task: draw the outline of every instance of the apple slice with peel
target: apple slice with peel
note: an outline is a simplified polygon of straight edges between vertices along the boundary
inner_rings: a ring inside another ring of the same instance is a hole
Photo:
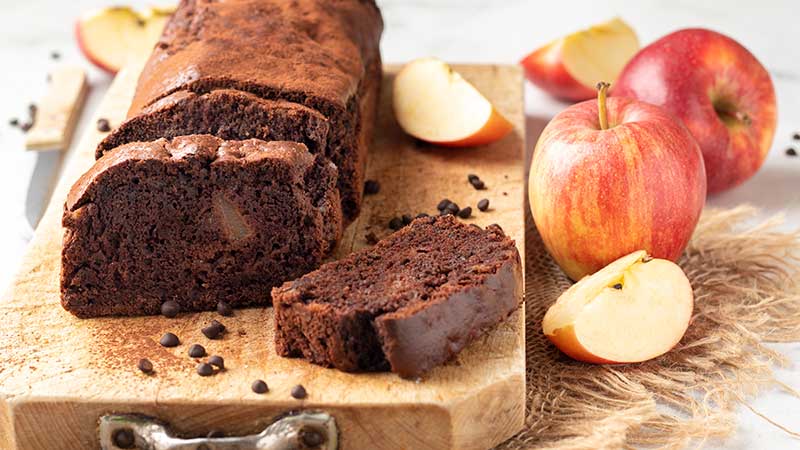
[[[611,20],[555,40],[529,54],[521,62],[527,78],[533,83],[552,95],[559,98],[572,101],[580,101],[592,98],[596,95],[595,87],[599,81],[614,82],[625,65],[639,49],[639,42],[633,29],[618,17]]]
[[[543,332],[563,352],[574,359],[591,363],[629,363],[645,361],[664,354],[677,344],[684,334],[691,319],[694,299],[690,282],[680,267],[668,260],[650,258],[645,251],[637,251],[619,259],[592,275],[583,278],[560,296],[557,301],[547,312],[543,320]]]
[[[82,16],[76,23],[75,32],[79,47],[87,59],[101,69],[113,74],[132,61],[147,58],[160,36],[167,20],[175,9],[174,7],[152,7],[139,11],[126,6],[119,6],[93,11]]]
[[[410,135],[424,141],[444,146],[461,147],[482,145],[498,140],[507,134],[513,127],[481,93],[471,84],[444,62],[433,58],[424,58],[415,60],[405,65],[396,76],[393,87],[393,104],[395,116],[401,128]]]

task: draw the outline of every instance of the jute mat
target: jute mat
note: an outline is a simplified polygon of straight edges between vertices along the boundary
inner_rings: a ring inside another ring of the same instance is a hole
[[[755,209],[744,206],[729,210],[706,210],[680,264],[689,277],[695,292],[695,310],[689,329],[679,345],[666,355],[640,365],[598,366],[575,362],[560,353],[542,334],[541,321],[547,309],[571,283],[548,255],[531,220],[527,232],[527,417],[525,430],[498,448],[602,449],[640,446],[675,448],[699,444],[710,438],[724,438],[735,430],[735,411],[762,389],[780,387],[800,397],[798,393],[773,379],[772,368],[788,361],[763,343],[800,340],[800,276],[800,232],[788,233],[776,231],[780,218],[752,226]],[[799,438],[797,431],[782,429]],[[777,428],[781,424],[763,417]]]

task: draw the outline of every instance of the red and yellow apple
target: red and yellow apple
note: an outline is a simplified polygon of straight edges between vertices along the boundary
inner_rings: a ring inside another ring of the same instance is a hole
[[[149,7],[141,12],[126,6],[119,6],[101,9],[84,14],[77,22],[75,28],[76,37],[79,47],[86,58],[97,67],[109,73],[114,74],[131,61],[147,58],[160,36],[167,20],[175,9],[174,7]]]
[[[682,120],[699,144],[705,161],[709,194],[719,192],[735,186],[750,178],[761,166],[771,146],[776,126],[776,98],[772,82],[767,71],[749,51],[734,40],[717,32],[703,29],[686,29],[667,35],[641,50],[625,67],[613,89],[612,95],[627,96],[661,106]]]
[[[649,257],[645,251],[636,251],[613,262],[593,275],[585,277],[564,292],[547,312],[543,320],[543,332],[563,352],[574,359],[591,363],[631,363],[645,361],[664,354],[678,343],[687,329],[692,315],[694,299],[690,283],[681,268],[671,261]]]
[[[399,72],[395,78],[393,86],[393,105],[395,116],[401,128],[408,134],[421,140],[443,146],[460,147],[483,145],[500,139],[513,129],[512,124],[502,116],[488,99],[484,96],[471,84],[444,62],[433,58],[421,58],[406,64]]]
[[[636,35],[632,28],[618,17],[611,20],[555,40],[527,55],[521,62],[527,78],[542,89],[554,96],[568,101],[581,101],[594,97],[596,84],[601,81],[613,82],[624,66],[639,48],[639,43]]]
[[[597,101],[586,101],[569,107],[555,117],[544,129],[535,148],[529,177],[529,199],[536,225],[548,251],[569,277],[576,280],[593,273],[619,258],[636,250],[645,250],[654,257],[675,261],[681,255],[695,228],[706,199],[706,177],[699,146],[681,122],[659,107],[624,97],[605,98],[607,85],[603,84]]]

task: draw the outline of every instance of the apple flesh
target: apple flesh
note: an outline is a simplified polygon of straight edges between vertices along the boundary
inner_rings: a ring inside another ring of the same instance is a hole
[[[535,223],[548,251],[569,277],[576,280],[593,273],[619,258],[641,248],[656,257],[675,261],[681,255],[695,228],[706,199],[706,178],[700,149],[688,131],[679,121],[659,107],[624,97],[605,98],[602,94],[599,101],[587,101],[571,106],[556,116],[544,129],[535,148],[529,177],[529,198]]]
[[[393,105],[395,116],[401,128],[408,134],[421,140],[443,146],[460,147],[483,145],[500,139],[514,128],[475,87],[442,61],[431,58],[425,58],[413,61],[405,65],[396,76],[393,86]]]
[[[141,12],[128,7],[107,8],[85,14],[76,22],[75,31],[79,47],[87,59],[94,65],[110,74],[114,74],[130,62],[143,59],[147,57],[160,37],[166,22],[174,10],[174,7],[151,7]]]
[[[639,48],[639,43],[636,35],[632,28],[619,18],[615,18],[609,21],[555,40],[527,55],[521,62],[527,78],[542,89],[555,97],[571,101],[582,101],[594,97],[596,84],[601,81],[614,81],[624,66]]]
[[[671,261],[649,257],[645,251],[636,251],[613,262],[593,275],[584,278],[563,293],[545,315],[543,322],[543,332],[563,352],[574,359],[591,363],[631,363],[645,361],[664,354],[678,343],[687,329],[692,315],[694,298],[690,283],[681,268]]]
[[[709,194],[723,191],[746,181],[760,168],[771,146],[776,126],[776,98],[772,82],[767,71],[749,51],[734,40],[717,32],[703,29],[686,29],[669,34],[641,50],[625,67],[611,94],[636,98],[662,107],[681,119],[698,142],[703,153],[708,178],[707,182]]]

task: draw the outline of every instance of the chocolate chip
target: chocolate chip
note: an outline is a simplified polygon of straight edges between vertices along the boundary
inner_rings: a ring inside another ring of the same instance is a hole
[[[377,244],[379,241],[378,237],[376,236],[374,232],[369,232],[365,237],[366,240],[368,244],[373,245]]]
[[[200,358],[206,355],[206,350],[202,345],[198,344],[192,344],[188,350],[188,355],[193,358]]]
[[[220,322],[218,320],[214,319],[215,320],[212,320],[210,324],[219,328],[221,332],[225,332],[226,331],[226,327]]]
[[[470,184],[477,190],[481,190],[485,189],[485,184],[482,180],[478,179],[472,179],[471,181],[470,179]]]
[[[204,377],[212,375],[214,373],[214,369],[213,368],[210,364],[206,363],[199,363],[196,369],[197,374]]]
[[[622,284],[620,283],[616,283],[618,284],[613,285],[613,288],[619,290],[623,289],[622,288]]]
[[[254,393],[261,394],[268,392],[269,390],[267,383],[262,380],[255,380],[251,385],[251,389]]]
[[[147,359],[142,358],[144,359],[140,359],[137,365],[138,369],[142,372],[146,374],[149,374],[153,372],[153,364]]]
[[[165,302],[161,305],[161,314],[166,317],[170,318],[174,318],[179,314],[180,310],[180,305],[175,301],[170,300]]]
[[[413,218],[409,215],[408,214],[404,214],[401,218],[402,222],[404,225],[408,225],[412,222]]]
[[[160,344],[165,347],[175,347],[179,345],[180,341],[178,337],[174,334],[169,331],[162,336],[160,340]]]
[[[122,449],[126,449],[133,448],[135,441],[135,436],[130,428],[122,428],[114,431],[112,435],[112,443],[117,447]]]
[[[474,174],[468,174],[467,178],[470,183],[471,183],[476,180],[480,180],[480,178],[478,175]]]
[[[9,126],[15,127],[19,126],[19,119],[17,118],[10,118],[8,124],[9,122]]]
[[[800,140],[800,132],[795,132],[794,134],[793,132],[792,139],[795,140]]]
[[[208,361],[210,365],[216,366],[218,369],[222,370],[225,368],[224,364],[224,360],[221,356],[215,355],[210,357]]]
[[[291,396],[296,399],[302,399],[306,398],[307,394],[306,390],[302,385],[298,384],[299,385],[294,386],[291,391]]]
[[[791,157],[795,157],[798,154],[796,149],[792,148],[787,148],[786,151],[786,155]]]
[[[425,213],[426,212],[421,212],[414,217],[417,219],[422,218],[429,217],[429,214]]]
[[[483,199],[482,199],[478,202],[477,207],[480,211],[484,212],[488,210],[489,206],[489,200],[485,198]]]
[[[398,230],[403,227],[403,223],[402,218],[398,217],[395,217],[390,220],[388,225],[390,229],[394,230]]]
[[[450,214],[454,215],[459,213],[460,209],[460,207],[455,203],[451,203],[444,209],[443,213],[446,214]]]
[[[207,338],[212,340],[220,338],[222,334],[222,332],[219,327],[212,324],[201,329],[201,331]]]
[[[51,59],[56,60],[60,59],[61,55],[58,51],[52,51],[50,55]]]
[[[217,312],[221,315],[227,317],[233,316],[233,310],[230,305],[226,302],[220,300],[217,304]]]
[[[458,212],[458,216],[463,219],[466,219],[470,217],[472,213],[472,208],[468,206]]]
[[[378,181],[369,179],[365,181],[364,188],[364,194],[367,195],[372,195],[377,194],[380,190],[380,185]]]
[[[19,127],[21,131],[26,132],[30,130],[32,128],[33,124],[34,123],[28,122],[27,122],[20,124]]]
[[[97,130],[101,132],[107,132],[111,130],[110,124],[108,120],[109,119],[101,118],[97,120]]]
[[[315,448],[321,446],[325,441],[325,437],[317,431],[308,427],[303,427],[298,434],[301,441],[305,447],[311,448]]]
[[[439,202],[437,206],[437,210],[441,211],[445,210],[445,209],[448,205],[452,203],[450,200],[445,198]]]

